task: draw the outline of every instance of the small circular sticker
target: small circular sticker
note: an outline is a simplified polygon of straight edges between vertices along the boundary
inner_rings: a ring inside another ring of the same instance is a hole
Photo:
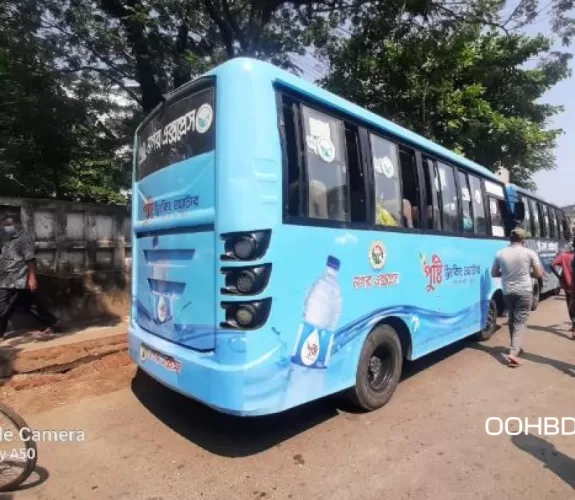
[[[202,134],[206,132],[210,127],[212,123],[213,117],[213,112],[212,107],[208,104],[203,104],[198,110],[196,114],[196,128],[197,132]]]
[[[369,252],[369,259],[371,266],[375,269],[380,269],[384,267],[386,259],[386,249],[384,245],[381,241],[376,241],[371,244]]]
[[[331,140],[327,138],[320,138],[317,142],[318,153],[321,158],[325,161],[330,163],[334,160],[336,155],[335,151],[335,147]]]
[[[374,168],[376,173],[384,175],[388,178],[393,178],[395,171],[394,165],[391,159],[387,156],[381,158],[375,158],[374,164]]]
[[[480,205],[482,203],[481,196],[481,191],[477,189],[474,191],[474,195],[476,203]]]
[[[165,297],[161,296],[158,302],[157,312],[158,316],[158,320],[162,323],[166,321],[167,315],[167,307],[165,301]]]

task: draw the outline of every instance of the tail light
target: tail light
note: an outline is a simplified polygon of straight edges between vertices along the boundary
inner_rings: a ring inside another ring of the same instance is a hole
[[[267,287],[271,273],[272,264],[265,264],[261,266],[257,266],[233,268],[223,268],[222,272],[225,276],[225,286],[220,292],[225,295],[256,295],[260,293]]]
[[[261,259],[267,251],[271,235],[271,230],[258,231],[235,233],[228,233],[221,236],[224,241],[224,254],[220,256],[222,260],[236,260],[247,261]]]
[[[268,318],[271,308],[272,298],[268,298],[257,301],[241,302],[222,302],[222,306],[225,311],[225,321],[219,325],[224,328],[251,330],[256,329],[264,325]]]

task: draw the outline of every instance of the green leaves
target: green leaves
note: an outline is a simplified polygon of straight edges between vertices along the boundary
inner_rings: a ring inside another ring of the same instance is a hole
[[[332,70],[323,83],[332,90],[375,112],[423,135],[484,165],[494,171],[500,166],[510,169],[513,182],[528,185],[532,174],[538,171],[554,168],[553,148],[561,131],[547,128],[550,118],[562,110],[558,108],[538,101],[548,89],[569,75],[569,55],[551,51],[552,40],[543,36],[530,37],[514,32],[507,33],[494,25],[503,25],[498,13],[502,2],[470,2],[461,10],[448,12],[440,4],[428,11],[428,20],[422,24],[420,18],[403,15],[400,19],[390,15],[391,1],[384,10],[371,13],[357,32],[344,44],[332,45],[328,51]],[[526,12],[516,15],[516,20],[525,19]],[[540,60],[533,66],[533,58]]]

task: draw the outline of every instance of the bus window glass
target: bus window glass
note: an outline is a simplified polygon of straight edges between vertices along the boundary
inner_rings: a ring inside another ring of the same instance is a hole
[[[370,133],[371,148],[374,176],[375,200],[375,219],[376,225],[387,226],[402,226],[402,214],[403,210],[398,169],[398,148],[396,144],[392,142]]]
[[[553,233],[553,238],[557,239],[561,239],[561,231],[558,220],[557,214],[557,210],[553,207],[549,207],[551,224]]]
[[[426,212],[427,220],[427,229],[436,230],[441,230],[441,215],[439,209],[439,189],[438,191],[439,182],[437,178],[437,171],[435,163],[432,159],[423,156],[423,166],[425,181],[425,186],[427,202]]]
[[[520,201],[522,201],[524,205],[525,215],[522,227],[526,232],[528,237],[531,237],[533,232],[532,225],[531,210],[531,206],[528,199],[524,197],[519,197]]]
[[[406,227],[413,228],[421,228],[419,208],[420,204],[420,193],[418,184],[417,167],[415,157],[415,152],[410,148],[400,147],[399,153],[400,157],[401,176],[403,197],[404,220]]]
[[[480,179],[472,175],[469,175],[470,193],[472,198],[475,234],[485,235],[487,231],[486,217],[483,192]]]
[[[459,184],[461,196],[461,200],[463,211],[463,231],[466,233],[474,233],[474,226],[472,206],[472,200],[471,191],[468,182],[468,177],[466,173],[460,171],[458,172],[459,180]]]
[[[536,205],[538,205],[540,213],[541,229],[541,237],[545,238],[549,237],[549,218],[547,210],[547,206],[540,202]]]
[[[213,150],[215,146],[215,121],[214,108],[215,94],[214,87],[189,94],[170,102],[156,112],[138,134],[137,141],[137,165],[136,172],[138,181],[162,169],[174,164]]]
[[[438,162],[439,186],[441,193],[443,220],[443,230],[451,232],[459,232],[460,229],[458,213],[458,199],[453,167]]]
[[[489,209],[491,224],[491,232],[492,236],[501,237],[505,237],[504,218],[503,209],[504,201],[494,197],[488,197],[489,203]]]
[[[533,230],[533,236],[537,238],[537,237],[541,237],[541,227],[538,206],[534,200],[529,200],[530,211],[532,216]]]
[[[344,142],[344,131],[342,122],[325,114],[304,106],[302,111],[304,124],[308,182],[308,217],[316,219],[323,219],[339,221],[348,221],[350,217],[349,207],[346,156]]]

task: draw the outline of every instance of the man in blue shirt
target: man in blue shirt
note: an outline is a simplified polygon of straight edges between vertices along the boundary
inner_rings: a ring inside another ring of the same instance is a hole
[[[35,293],[38,287],[36,273],[35,246],[33,239],[28,236],[23,229],[17,226],[14,218],[6,215],[0,222],[0,241],[2,245],[0,249],[0,339],[4,338],[7,328],[8,322],[17,307],[23,307],[46,327],[43,333],[51,333],[59,322],[43,305]]]

